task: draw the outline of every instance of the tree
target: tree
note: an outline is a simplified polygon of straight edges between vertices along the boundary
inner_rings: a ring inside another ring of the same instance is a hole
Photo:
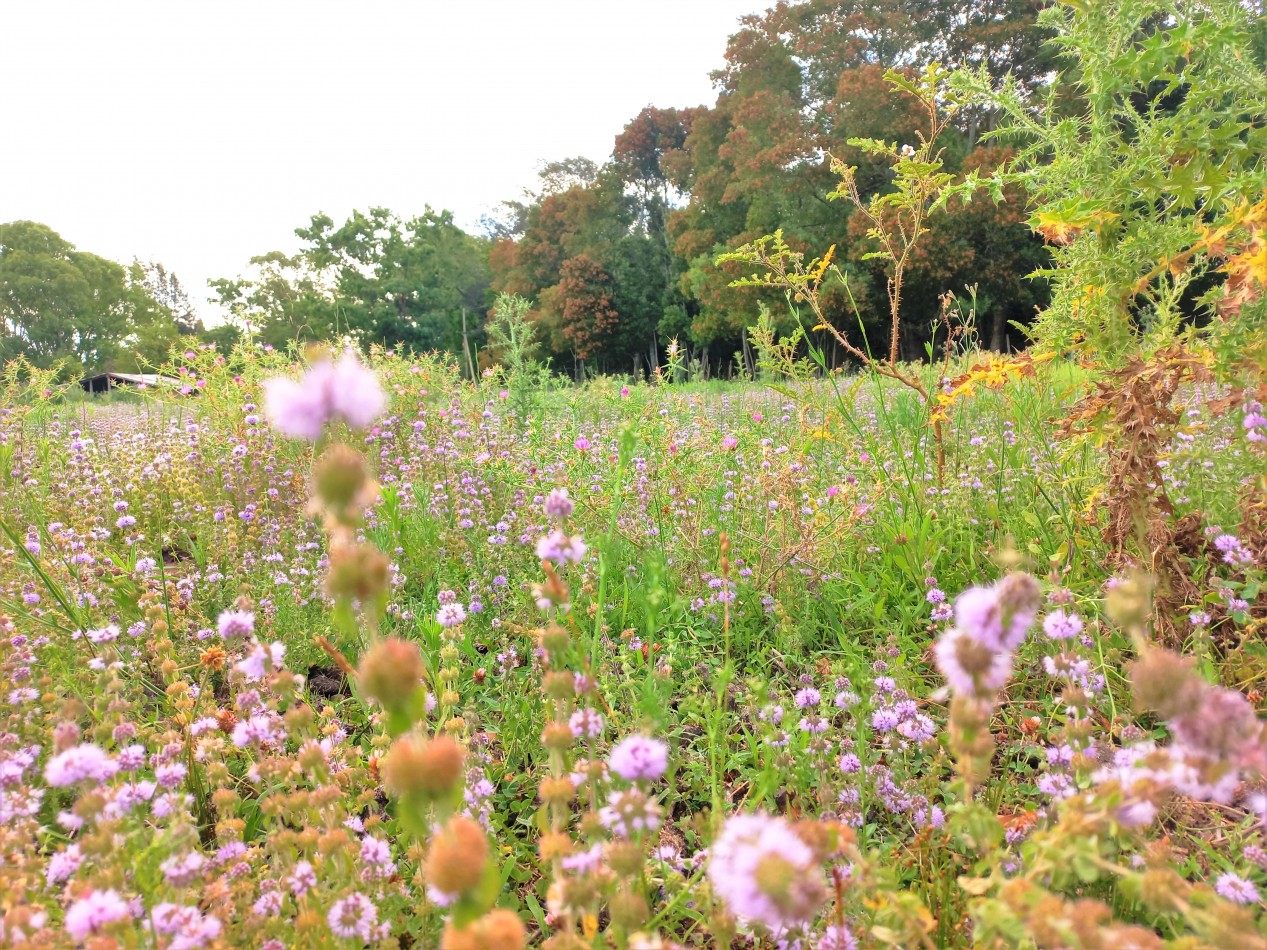
[[[547,196],[557,194],[577,185],[585,186],[594,183],[599,173],[599,166],[591,159],[578,156],[541,163],[538,172],[539,186],[536,190],[524,189],[521,199],[502,200],[493,212],[481,216],[479,223],[480,230],[493,241],[507,240],[518,241],[527,229],[529,210]]]
[[[962,206],[951,206],[946,221],[973,252],[973,267],[961,277],[964,285],[975,287],[979,337],[991,350],[1007,350],[1009,323],[1031,323],[1036,311],[1047,303],[1048,295],[1047,280],[1033,275],[1050,264],[1050,257],[1041,240],[1028,226],[1027,195],[1018,184],[1003,188],[1003,201],[994,201],[981,197]],[[963,162],[962,172],[990,176],[1014,157],[1011,149],[993,146],[975,148]]]
[[[338,320],[339,311],[331,289],[325,284],[321,275],[315,274],[302,255],[288,256],[280,252],[270,252],[250,259],[251,275],[234,279],[222,278],[209,282],[220,304],[229,312],[231,323],[241,334],[255,337],[265,344],[283,348],[292,342],[305,342],[336,338],[349,328]]]
[[[828,196],[836,186],[830,159],[857,166],[856,182],[864,200],[893,188],[891,165],[848,145],[851,138],[870,138],[916,146],[921,114],[909,97],[896,93],[881,78],[890,67],[911,75],[934,59],[984,68],[989,75],[1011,74],[1018,88],[1032,90],[1046,81],[1051,61],[1041,42],[1051,33],[1035,24],[1036,0],[977,0],[956,6],[925,0],[885,0],[864,4],[851,0],[793,0],[772,5],[764,14],[746,17],[728,43],[725,66],[714,77],[720,91],[713,107],[694,115],[683,148],[663,159],[688,201],[670,214],[668,228],[677,260],[676,273],[686,300],[672,319],[680,327],[682,311],[689,317],[693,344],[737,345],[764,298],[776,314],[788,312],[782,302],[755,288],[726,286],[738,274],[715,258],[777,229],[790,248],[814,255],[836,246],[836,260],[847,264],[858,314],[839,287],[824,287],[819,302],[833,322],[862,320],[869,340],[882,345],[888,322],[883,270],[867,260],[866,230],[829,205]],[[993,278],[998,259],[978,255],[990,243],[983,229],[955,220],[961,210],[984,226],[984,211],[956,209],[930,232],[910,270],[910,292],[904,299],[903,353],[920,353],[939,294]],[[959,171],[981,131],[996,123],[997,109],[964,108],[939,142],[947,171]],[[1000,277],[999,285],[1016,286],[1024,271]],[[1028,267],[1021,255],[1001,258]],[[1032,251],[1036,244],[1026,237],[1022,248]]]
[[[487,242],[461,231],[448,211],[436,212],[428,207],[422,215],[405,221],[383,207],[354,212],[340,227],[327,215],[314,215],[307,226],[295,231],[306,244],[294,257],[275,252],[251,259],[255,274],[235,280],[216,280],[212,284],[224,304],[265,341],[279,346],[294,340],[327,339],[347,336],[366,344],[405,345],[418,350],[444,350],[458,354],[462,348],[462,312],[483,313],[489,283]],[[482,333],[482,321],[475,321],[477,332]]]
[[[613,303],[614,284],[600,263],[587,255],[581,254],[566,261],[562,268],[555,302],[561,321],[562,333],[571,345],[578,359],[582,361],[596,357],[615,334],[619,325],[620,316]]]
[[[203,323],[198,317],[192,301],[178,277],[158,262],[152,261],[145,263],[135,260],[129,269],[129,280],[132,284],[141,286],[156,301],[167,308],[181,334],[192,335],[204,331]]]
[[[86,369],[132,369],[143,363],[161,361],[178,332],[170,311],[141,284],[131,282],[120,264],[77,249],[49,227],[28,220],[0,225],[0,354],[7,358],[21,354],[37,365],[49,366],[61,359],[75,360]]]
[[[547,186],[528,211],[524,231],[519,241],[499,240],[490,256],[495,291],[520,295],[536,301],[531,317],[536,322],[543,347],[556,361],[589,360],[603,369],[640,368],[645,354],[649,365],[657,359],[656,327],[664,311],[668,274],[663,246],[648,230],[638,196],[630,193],[621,169],[615,163],[601,170],[588,182],[573,174],[574,184],[558,192]],[[566,164],[575,171],[575,159]]]
[[[667,213],[682,197],[672,170],[682,155],[695,118],[703,109],[664,109],[648,106],[627,124],[615,140],[612,157],[615,172],[634,195],[637,221],[657,243],[667,283],[671,278],[672,259],[667,228]]]

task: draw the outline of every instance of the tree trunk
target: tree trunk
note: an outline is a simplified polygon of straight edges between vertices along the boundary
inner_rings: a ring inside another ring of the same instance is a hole
[[[990,349],[1001,353],[1005,348],[1006,344],[1006,323],[1003,305],[996,305],[992,314],[992,321]]]

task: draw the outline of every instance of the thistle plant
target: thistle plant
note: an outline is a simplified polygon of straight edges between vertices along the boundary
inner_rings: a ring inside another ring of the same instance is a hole
[[[806,263],[805,254],[789,246],[780,230],[718,257],[718,263],[734,262],[758,268],[752,275],[733,281],[730,286],[773,288],[783,290],[793,311],[806,306],[814,318],[813,331],[826,331],[838,346],[874,377],[891,379],[917,394],[923,404],[936,441],[939,479],[945,473],[944,418],[934,413],[937,389],[900,360],[902,305],[906,273],[914,251],[928,231],[928,220],[945,206],[955,192],[955,176],[944,170],[942,136],[966,100],[947,86],[948,73],[937,64],[930,64],[915,78],[890,69],[884,78],[897,90],[915,98],[927,118],[916,144],[899,144],[870,139],[850,139],[848,144],[892,165],[893,188],[864,197],[858,187],[855,168],[833,158],[830,168],[840,177],[837,187],[826,198],[845,201],[868,222],[867,238],[877,246],[863,258],[880,261],[885,265],[889,322],[887,347],[878,355],[835,324],[828,313],[823,293],[828,277],[840,282],[848,293],[848,278],[834,262],[835,246]],[[948,302],[942,309],[942,320],[947,332],[944,348],[947,364],[954,350],[952,337],[958,333]],[[760,348],[769,349],[772,335],[759,324],[754,340]],[[820,353],[819,368],[826,369]]]
[[[958,94],[976,99],[997,111],[1001,121],[993,135],[1020,146],[1016,160],[987,183],[996,196],[1007,183],[1022,184],[1032,199],[1031,226],[1050,242],[1054,264],[1042,273],[1052,282],[1053,298],[1031,332],[1044,348],[1076,352],[1114,369],[1141,355],[1145,360],[1186,340],[1213,338],[1221,372],[1235,376],[1261,362],[1262,288],[1266,280],[1261,254],[1266,178],[1259,157],[1267,140],[1260,116],[1267,81],[1253,43],[1253,9],[1231,0],[1195,5],[1169,0],[1123,0],[1113,3],[1059,3],[1044,9],[1039,21],[1051,30],[1064,81],[1052,84],[1041,102],[1028,101],[1010,81],[996,86],[985,73],[956,73],[951,84]],[[1212,319],[1193,320],[1198,309]]]

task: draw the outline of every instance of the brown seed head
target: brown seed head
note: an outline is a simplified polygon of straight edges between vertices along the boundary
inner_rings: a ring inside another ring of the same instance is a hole
[[[435,798],[451,792],[463,776],[465,753],[461,746],[450,737],[442,735],[430,740],[414,736],[405,736],[397,740],[380,763],[384,783],[390,792],[397,796],[421,795],[426,798]]]
[[[446,927],[441,944],[442,950],[521,950],[526,945],[527,935],[522,923],[512,911],[497,908],[464,928],[456,928],[451,923]]]
[[[359,683],[365,695],[377,701],[388,711],[403,709],[418,690],[423,672],[423,666],[418,644],[394,638],[381,641],[372,647],[361,660],[358,670]]]
[[[461,815],[452,817],[441,832],[431,843],[426,864],[426,875],[429,884],[446,895],[463,895],[475,889],[482,879],[488,855],[488,843],[484,830],[473,820]]]

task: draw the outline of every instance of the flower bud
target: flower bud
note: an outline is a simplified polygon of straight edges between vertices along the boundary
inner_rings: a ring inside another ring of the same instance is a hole
[[[387,591],[390,578],[390,565],[388,559],[373,545],[344,542],[331,547],[329,558],[329,570],[325,583],[327,593],[336,599],[348,597],[365,602]]]
[[[1012,618],[1012,626],[1022,625],[1027,627],[1032,621],[1040,606],[1041,592],[1038,583],[1031,574],[1021,572],[1007,574],[997,585],[999,603],[1005,615]]]
[[[575,794],[575,787],[570,779],[565,777],[560,778],[548,777],[541,781],[539,791],[541,801],[546,804],[566,804],[571,801]]]
[[[299,704],[291,707],[284,715],[284,719],[288,734],[292,736],[301,735],[311,728],[315,721],[315,717],[312,708],[305,704]]]
[[[442,831],[431,843],[426,864],[426,875],[428,883],[437,890],[447,895],[459,896],[473,891],[482,880],[488,855],[488,843],[484,830],[472,819],[458,815],[451,818]]]
[[[1151,604],[1152,580],[1147,574],[1135,573],[1108,591],[1105,601],[1105,611],[1113,622],[1128,632],[1142,630],[1146,622]]]
[[[642,869],[645,859],[643,848],[637,844],[627,841],[614,841],[607,844],[604,851],[607,862],[614,872],[622,877],[632,877],[638,874]]]
[[[569,643],[568,631],[557,624],[552,624],[541,632],[540,645],[550,654],[556,654],[565,650]]]
[[[299,752],[298,761],[301,767],[306,771],[310,773],[322,768],[326,765],[325,753],[321,746],[315,742],[309,742],[304,745]]]
[[[590,944],[573,933],[561,932],[553,935],[542,944],[542,950],[590,950]]]
[[[636,929],[646,922],[650,911],[648,904],[644,896],[626,888],[620,888],[609,902],[608,908],[614,923],[626,930]]]
[[[580,819],[578,829],[581,836],[585,839],[597,838],[605,833],[606,829],[598,812],[590,810],[583,813]]]
[[[1166,914],[1173,913],[1182,906],[1191,888],[1180,876],[1170,869],[1154,868],[1145,871],[1139,882],[1139,898],[1144,905],[1155,914]]]
[[[575,678],[573,674],[559,669],[546,674],[543,680],[544,692],[549,698],[559,700],[571,698],[575,691]]]
[[[418,795],[428,798],[437,798],[451,792],[463,776],[465,754],[461,746],[451,738],[442,735],[430,740],[414,736],[405,736],[395,742],[380,764],[384,783],[390,792],[399,797]]]
[[[329,446],[313,465],[313,475],[315,492],[327,509],[336,519],[348,523],[355,520],[372,497],[373,488],[365,458],[361,453],[342,443]]]
[[[573,843],[571,839],[566,833],[558,832],[551,832],[542,835],[538,843],[538,854],[542,863],[547,864],[556,858],[568,856],[573,852]]]
[[[421,656],[417,644],[393,638],[381,641],[372,647],[361,660],[358,670],[358,679],[362,690],[367,697],[376,700],[389,712],[404,709],[409,703],[418,689],[423,671]]]
[[[1196,670],[1194,660],[1160,648],[1148,648],[1130,667],[1130,676],[1137,708],[1155,712],[1164,718],[1169,719],[1192,713],[1200,706],[1204,684]]]
[[[513,912],[503,909],[496,909],[466,927],[457,929],[451,922],[447,925],[442,939],[441,950],[520,950],[526,945],[527,935],[522,923]]]
[[[229,788],[219,788],[212,794],[211,799],[213,807],[219,812],[231,812],[234,807],[239,801],[239,796],[237,792]]]
[[[541,741],[548,749],[561,750],[567,750],[576,741],[568,722],[554,721],[547,724],[543,732]]]
[[[337,828],[319,835],[316,849],[324,856],[329,857],[348,848],[350,837],[348,832],[343,828]]]

